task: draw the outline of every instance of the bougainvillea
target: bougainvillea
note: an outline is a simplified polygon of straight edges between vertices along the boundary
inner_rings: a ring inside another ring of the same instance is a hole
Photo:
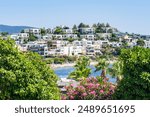
[[[71,85],[65,87],[67,91],[65,95],[62,96],[62,99],[65,100],[102,100],[107,99],[105,100],[112,99],[112,95],[114,92],[115,86],[107,81],[107,79],[103,79],[99,77],[100,78],[88,78],[84,80],[80,81],[79,85],[75,86],[73,84],[69,84]]]

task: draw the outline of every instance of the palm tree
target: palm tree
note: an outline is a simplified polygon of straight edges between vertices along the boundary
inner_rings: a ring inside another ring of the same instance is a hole
[[[109,65],[109,62],[105,61],[107,60],[103,58],[104,59],[99,59],[98,64],[94,67],[96,68],[95,72],[102,70],[101,75],[100,75],[104,80],[106,77],[106,71]]]
[[[117,78],[117,82],[121,81],[123,77],[122,75],[123,63],[121,61],[117,61],[119,62],[114,63],[111,69],[110,67],[108,70],[108,72],[112,77],[116,77]]]
[[[83,79],[88,77],[91,72],[91,69],[87,67],[91,64],[90,63],[89,58],[85,57],[80,57],[76,63],[75,67],[74,65],[75,70],[71,73],[70,72],[69,78],[72,78],[76,80],[80,80],[82,78]]]

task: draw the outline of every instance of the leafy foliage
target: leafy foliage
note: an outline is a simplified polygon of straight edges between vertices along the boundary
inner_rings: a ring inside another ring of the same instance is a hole
[[[80,23],[78,27],[79,28],[89,28],[89,25],[83,24],[85,23]]]
[[[51,99],[59,99],[60,95],[59,90],[56,83],[57,81],[57,77],[54,73],[54,71],[49,68],[42,60],[41,56],[37,54],[31,53],[23,53],[18,50],[15,46],[14,42],[11,40],[4,40],[0,39],[0,99],[12,99],[10,100],[16,99],[26,100],[30,100]]]
[[[54,30],[54,34],[64,34],[63,29],[60,27],[56,27],[55,32]]]
[[[31,33],[30,32],[28,41],[36,41],[38,38]]]
[[[98,63],[95,67],[96,68],[95,72],[100,71],[98,70],[102,70],[101,75],[102,78],[106,78],[106,71],[109,65],[109,63],[105,60],[107,59],[100,59],[99,58]]]
[[[114,63],[112,67],[110,68],[108,68],[107,72],[108,70],[108,75],[109,73],[112,77],[116,78],[115,77],[117,78],[117,82],[120,82],[122,80],[123,76],[122,70],[123,66],[123,63],[121,61],[117,61],[119,62]]]
[[[46,35],[46,29],[45,28],[41,28],[41,35]]]
[[[146,44],[145,43],[143,39],[139,39],[137,42],[138,47],[139,46],[143,46],[142,47]]]
[[[119,82],[118,87],[114,96],[116,100],[117,99],[131,99],[129,100],[136,99],[150,99],[150,49],[148,49],[140,47],[135,47],[132,49],[126,49],[122,50],[121,54],[120,59],[123,63],[123,72],[124,78]]]
[[[80,80],[81,78],[85,79],[84,78],[88,77],[91,72],[91,69],[87,67],[91,64],[90,63],[89,58],[85,57],[80,57],[77,61],[75,67],[74,65],[75,69],[75,72],[74,70],[71,74],[70,72],[69,78],[72,78],[76,80]]]

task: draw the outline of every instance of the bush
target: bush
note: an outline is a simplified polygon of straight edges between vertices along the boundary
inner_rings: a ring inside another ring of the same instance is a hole
[[[54,59],[54,63],[57,64],[62,64],[66,61],[64,60],[66,59],[62,58],[55,57]]]
[[[114,95],[114,99],[130,99],[128,100],[137,99],[150,99],[150,49],[139,47],[135,47],[132,49],[126,49],[122,50],[120,57],[120,59],[123,63],[123,73],[124,77],[118,85],[118,86]]]
[[[11,40],[4,40],[0,39],[0,99],[5,100],[32,100],[51,99],[60,99],[60,94],[59,90],[57,86],[57,77],[54,73],[54,71],[49,68],[42,60],[41,56],[37,54],[31,53],[23,53],[18,50],[15,46],[14,42]]]
[[[80,81],[80,84],[76,87],[72,85],[74,84],[68,85],[70,86],[65,87],[67,91],[66,95],[64,95],[63,94],[62,99],[67,100],[102,100],[106,99],[104,100],[112,99],[112,94],[114,93],[114,89],[115,87],[105,79],[104,80],[101,78],[95,79],[97,78],[88,78],[85,80]]]
[[[54,60],[51,58],[47,58],[49,59],[44,59],[44,62],[46,62],[46,64],[50,64],[54,63]]]

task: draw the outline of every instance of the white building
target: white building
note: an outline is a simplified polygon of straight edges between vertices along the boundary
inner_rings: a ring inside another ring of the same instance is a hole
[[[35,35],[36,36],[40,35],[41,33],[41,29],[37,28],[32,28],[28,29],[24,29],[24,33],[31,33]]]
[[[85,34],[87,35],[82,35],[79,37],[87,39],[88,40],[94,40],[96,38],[94,34]]]
[[[150,40],[144,40],[145,44],[145,48],[150,48]]]
[[[111,33],[97,33],[96,35],[100,38],[105,38],[103,39],[111,38]]]
[[[56,55],[63,56],[68,56],[69,54],[69,47],[60,47],[56,49]]]
[[[18,34],[13,34],[9,36],[11,37],[10,38],[14,40],[17,40],[18,38]]]
[[[83,47],[81,46],[72,46],[70,49],[70,55],[77,56],[83,55],[84,51],[83,53]]]
[[[18,33],[19,40],[20,39],[28,39],[29,38],[29,34],[27,33]]]
[[[64,34],[63,37],[63,39],[70,38],[77,39],[79,37],[75,34]]]
[[[54,34],[53,37],[54,39],[61,40],[63,39],[63,35],[59,34]]]
[[[95,29],[93,28],[88,27],[90,28],[79,28],[79,32],[82,34],[93,34],[95,31]]]
[[[66,34],[72,34],[73,32],[73,30],[71,29],[63,29],[63,32]]]
[[[73,40],[73,45],[76,46],[83,46],[83,45],[82,41],[75,40],[74,42]]]
[[[109,45],[113,47],[119,47],[123,44],[120,42],[109,42]]]
[[[41,37],[43,38],[41,39],[46,40],[52,40],[53,36],[52,34],[48,34]]]

